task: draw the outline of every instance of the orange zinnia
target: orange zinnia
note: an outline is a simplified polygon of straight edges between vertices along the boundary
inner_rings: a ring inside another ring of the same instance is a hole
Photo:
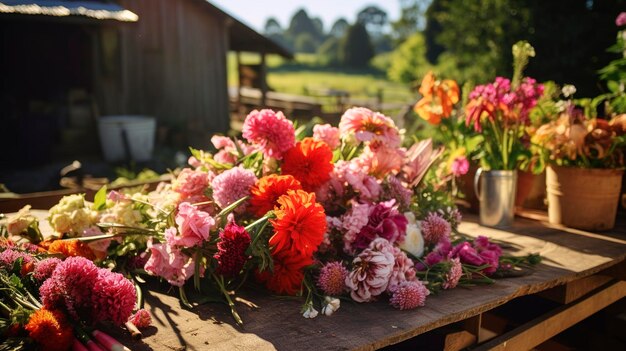
[[[269,243],[275,251],[280,251],[287,250],[304,256],[309,257],[315,252],[323,240],[326,229],[326,218],[324,210],[322,206],[316,202],[316,198],[314,193],[309,193],[302,190],[289,190],[287,194],[282,196],[277,200],[278,204],[274,211],[277,219],[270,220],[275,232],[273,236],[270,238]]]
[[[72,240],[56,240],[49,244],[48,248],[48,252],[53,254],[58,253],[62,254],[67,257],[80,256],[84,257],[90,260],[97,259],[94,253],[88,245],[76,239]]]
[[[422,83],[419,90],[423,97],[414,107],[414,111],[422,118],[432,124],[439,124],[442,118],[446,118],[451,115],[453,107],[459,100],[459,88],[457,84],[454,80],[445,80],[441,81],[437,80],[433,73],[429,72],[423,79]]]
[[[259,281],[265,283],[266,287],[273,292],[280,294],[295,295],[300,291],[304,275],[304,268],[314,263],[312,257],[306,257],[284,250],[282,251],[276,251],[272,252],[273,264],[273,273],[267,270],[262,272],[257,272],[256,276]]]
[[[74,338],[72,329],[67,322],[65,317],[62,312],[55,310],[40,309],[31,314],[29,321],[24,328],[29,332],[29,336],[39,344],[42,350],[59,351],[69,350]]]
[[[316,140],[312,138],[306,138],[300,142],[283,154],[282,174],[293,175],[301,184],[303,189],[307,191],[313,191],[330,179],[330,174],[333,170],[333,166],[332,161],[333,155],[332,151],[328,145],[322,141]]]
[[[279,175],[273,174],[260,178],[257,182],[250,190],[251,196],[250,202],[251,210],[256,216],[261,217],[276,206],[278,198],[286,193],[290,190],[301,190],[302,188],[300,182],[290,175]]]

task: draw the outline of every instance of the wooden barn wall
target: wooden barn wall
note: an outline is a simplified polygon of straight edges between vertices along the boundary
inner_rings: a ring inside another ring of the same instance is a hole
[[[188,0],[121,0],[120,5],[138,14],[139,22],[118,27],[119,39],[119,70],[114,74],[101,74],[101,87],[99,93],[105,107],[103,113],[121,113],[142,114],[156,116],[161,126],[169,126],[172,131],[183,131],[189,144],[198,147],[208,146],[210,134],[229,130],[229,115],[226,56],[228,49],[228,32],[223,19],[208,11],[206,5]]]

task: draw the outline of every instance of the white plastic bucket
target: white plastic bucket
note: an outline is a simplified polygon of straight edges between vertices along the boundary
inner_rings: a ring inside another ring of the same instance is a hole
[[[140,116],[121,115],[119,116],[102,116],[98,121],[99,137],[105,160],[111,162],[123,160],[127,157],[126,152],[128,152],[131,160],[138,161],[147,161],[151,159],[154,146],[154,142],[156,127],[156,121],[154,117]],[[125,142],[128,146],[128,151],[125,150]],[[124,139],[124,133],[126,141]]]

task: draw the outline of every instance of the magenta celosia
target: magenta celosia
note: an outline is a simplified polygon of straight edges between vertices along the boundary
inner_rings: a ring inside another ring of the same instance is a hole
[[[180,194],[184,197],[188,197],[193,195],[202,194],[207,188],[209,184],[209,173],[198,170],[193,170],[188,168],[184,168],[180,173],[174,182],[173,180],[172,189]]]
[[[326,264],[321,268],[317,283],[318,286],[325,295],[334,296],[343,294],[346,290],[346,286],[345,282],[348,275],[348,271],[340,261],[336,261],[334,262],[330,262]]]
[[[427,245],[436,244],[443,240],[447,240],[451,233],[451,226],[449,222],[445,220],[441,214],[436,212],[430,212],[425,219],[421,222],[422,233],[425,241]]]
[[[34,271],[33,276],[37,281],[42,282],[50,277],[58,264],[62,262],[59,258],[54,257],[50,257],[42,260],[36,263]]]
[[[240,272],[249,257],[245,253],[251,241],[250,236],[243,226],[238,225],[233,222],[229,222],[219,234],[220,241],[217,244],[217,252],[214,256],[217,262],[216,273],[229,277],[234,276]]]
[[[250,195],[250,189],[258,180],[254,173],[250,170],[239,167],[235,167],[220,174],[212,180],[211,185],[215,202],[220,208],[224,208],[242,198]],[[241,212],[245,210],[245,204],[237,207],[237,212]]]
[[[353,260],[352,264],[353,268],[346,278],[345,283],[349,289],[352,299],[358,302],[365,302],[372,301],[386,290],[393,270],[394,262],[393,250],[391,245],[386,239],[378,238],[371,242],[371,247],[364,250]]]
[[[169,237],[174,240],[168,244],[186,247],[191,247],[200,245],[205,241],[209,239],[210,231],[215,224],[215,220],[207,213],[198,209],[188,203],[184,202],[178,206],[178,212],[175,219],[180,235],[172,236]]]
[[[132,282],[119,273],[112,272],[106,269],[101,268],[98,272],[98,278],[93,287],[93,292],[91,298],[91,306],[94,312],[90,317],[94,323],[102,321],[110,321],[117,325],[122,325],[130,318],[136,302],[136,291]]]
[[[316,124],[313,128],[313,138],[320,140],[324,142],[332,149],[336,149],[340,144],[340,131],[338,128],[334,127],[329,124]]]
[[[454,258],[450,260],[450,268],[448,272],[445,276],[445,282],[443,282],[442,287],[444,289],[450,289],[455,288],[458,284],[463,274],[462,265],[459,258]]]
[[[242,129],[243,137],[251,143],[259,146],[266,157],[271,157],[281,159],[283,153],[292,148],[295,144],[295,130],[292,122],[285,117],[282,112],[275,112],[268,109],[264,109],[260,111],[254,109],[246,118]]]
[[[130,322],[138,328],[145,328],[149,327],[152,323],[152,318],[150,313],[145,309],[140,309],[132,315],[129,319],[129,323]]]
[[[416,280],[414,281],[407,281],[400,284],[394,292],[390,299],[390,304],[394,307],[403,310],[411,309],[425,305],[426,298],[430,293],[421,281]]]

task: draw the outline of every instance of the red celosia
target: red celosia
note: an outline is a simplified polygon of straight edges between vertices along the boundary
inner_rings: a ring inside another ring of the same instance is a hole
[[[276,205],[279,197],[286,194],[290,190],[301,190],[302,188],[300,182],[291,175],[281,175],[273,174],[259,179],[255,185],[250,189],[251,197],[250,202],[251,210],[255,216],[260,217],[264,216],[269,211],[273,209]]]
[[[287,194],[282,196],[277,200],[279,207],[275,208],[276,219],[270,220],[275,232],[268,242],[276,251],[287,250],[301,255],[305,257],[311,257],[323,240],[326,229],[326,218],[324,210],[322,206],[316,202],[316,198],[314,193],[308,193],[302,190],[289,190]]]
[[[24,327],[28,332],[30,337],[37,342],[42,350],[59,351],[65,351],[69,349],[73,342],[74,338],[71,326],[69,326],[65,317],[60,311],[54,310],[40,309],[31,314],[29,321]]]
[[[257,278],[260,282],[264,282],[267,288],[273,292],[280,294],[294,295],[298,293],[301,289],[302,282],[304,277],[304,268],[312,264],[314,260],[309,256],[305,256],[299,255],[287,250],[275,251],[272,254],[274,268],[272,273],[267,270],[256,274]]]
[[[333,154],[331,149],[326,143],[310,138],[305,138],[303,141],[299,142],[292,148],[287,151],[283,156],[282,173],[292,175],[301,183],[304,190],[310,191],[314,191],[331,178],[330,174],[333,170],[333,166],[332,162]]]
[[[214,256],[218,264],[216,271],[216,273],[229,277],[233,276],[240,272],[248,258],[245,253],[250,243],[250,236],[243,226],[239,226],[233,222],[229,222],[219,235],[220,240],[217,244],[218,251]]]

